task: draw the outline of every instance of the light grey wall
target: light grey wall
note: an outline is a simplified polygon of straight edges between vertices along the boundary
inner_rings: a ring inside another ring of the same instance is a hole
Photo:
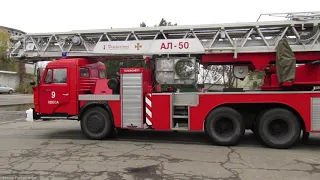
[[[18,73],[14,72],[8,72],[0,71],[0,83],[5,84],[10,87],[16,90],[18,87],[20,82],[19,75]]]

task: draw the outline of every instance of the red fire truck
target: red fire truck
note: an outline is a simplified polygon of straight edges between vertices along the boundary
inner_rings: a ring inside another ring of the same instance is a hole
[[[27,34],[16,41],[9,52],[10,58],[29,61],[50,60],[42,74],[38,69],[37,82],[33,82],[34,98],[33,119],[74,119],[80,121],[82,131],[90,139],[102,139],[111,135],[116,128],[127,129],[205,131],[216,145],[237,145],[243,136],[246,129],[251,129],[266,146],[274,148],[291,148],[302,135],[307,138],[310,132],[320,132],[320,93],[316,90],[320,83],[320,32],[319,28],[320,20],[319,11],[309,13],[290,13],[285,15],[286,20],[274,21],[204,25],[159,27],[148,27],[123,29],[83,30],[64,32]],[[220,92],[176,92],[170,89],[162,91],[160,85],[197,85],[199,64],[206,65],[234,65],[234,77],[244,79],[249,71],[265,71],[264,83],[259,91],[248,91],[238,88],[226,88]],[[139,68],[121,68],[117,78],[106,78],[107,68],[101,60],[144,60],[148,66]]]

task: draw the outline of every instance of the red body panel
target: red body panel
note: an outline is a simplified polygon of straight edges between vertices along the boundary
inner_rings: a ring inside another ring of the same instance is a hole
[[[71,106],[69,110],[69,100],[70,102],[69,96],[63,96],[63,94],[65,94],[69,93],[69,85],[67,84],[56,85],[46,84],[47,85],[42,85],[39,89],[39,93],[41,94],[41,98],[39,100],[40,105],[40,110],[42,114],[65,113],[71,112],[69,111],[75,108]]]
[[[110,88],[109,90],[108,83],[108,79],[97,79],[95,83],[95,85],[92,89],[93,94],[112,94],[112,90]]]
[[[77,115],[80,107],[81,109],[88,101],[80,101],[79,107],[79,95],[84,94],[112,94],[112,91],[107,87],[108,79],[100,77],[99,70],[105,70],[104,64],[83,59],[69,59],[54,61],[48,64],[47,69],[54,68],[68,68],[67,77],[67,84],[43,84],[47,70],[43,76],[39,87],[34,87],[34,91],[35,111],[45,114],[66,113],[70,115]],[[237,92],[233,93],[229,92],[213,93],[198,93],[198,106],[189,106],[189,129],[192,131],[202,131],[204,128],[204,122],[210,111],[222,105],[233,104],[245,104],[256,103],[263,104],[272,103],[285,105],[295,110],[303,119],[307,132],[311,131],[311,97],[320,97],[320,93],[308,92],[292,92]],[[144,108],[143,117],[151,121],[151,127],[157,130],[172,130],[173,107],[174,99],[170,93],[157,93],[151,94],[156,91],[151,87],[155,87],[153,80],[151,69],[135,68],[121,68],[120,74],[143,73],[143,88],[142,99]],[[320,84],[320,75],[317,74],[320,72],[320,66],[310,64],[297,67],[296,72],[296,80],[289,86],[298,85],[315,85]],[[259,70],[264,69],[270,62],[275,60],[275,53],[250,53],[246,54],[239,54],[236,62],[243,63],[251,63]],[[112,112],[115,126],[121,129],[122,125],[122,110],[121,105],[122,99],[122,94],[120,93],[120,100],[108,100],[108,104]],[[233,58],[232,54],[211,54],[203,56],[202,62],[207,63],[217,63],[230,62]],[[270,67],[265,82],[264,89],[280,89],[274,67]],[[320,58],[320,52],[306,52],[302,53],[296,53],[296,59],[299,61],[305,61],[316,60]],[[84,77],[80,77],[80,68],[88,68],[91,75]],[[48,104],[52,99],[52,89],[56,93],[59,103]],[[148,93],[151,93],[150,97],[151,103],[147,105],[144,99]],[[60,96],[68,92],[69,96]],[[145,123],[145,119],[140,120]]]
[[[190,106],[190,110],[189,114],[190,120],[190,130],[195,131],[202,131],[204,127],[204,122],[206,117],[211,110],[219,106],[229,104],[233,104],[240,103],[238,104],[249,103],[260,103],[264,104],[269,103],[276,103],[286,105],[292,108],[298,112],[305,122],[306,130],[310,132],[311,114],[311,97],[320,97],[320,93],[310,93],[306,92],[298,93],[284,93],[278,92],[280,93],[199,93],[199,102],[198,106]],[[170,105],[170,95],[166,94],[152,94],[152,117],[153,127],[157,130],[170,130],[170,124],[171,114],[172,109]]]
[[[281,86],[282,86],[281,88],[278,81],[278,77],[276,73],[276,67],[274,66],[270,67],[266,76],[265,77],[263,86],[260,88],[263,90],[278,90],[282,89],[282,87],[294,86],[298,87],[306,87],[306,86],[310,87],[315,86],[320,84],[320,66],[317,64],[307,64],[296,67],[296,71],[295,80],[292,82],[284,82]]]
[[[234,54],[227,53],[217,54],[211,54],[203,55],[202,58],[202,63],[207,64],[235,64],[246,63],[254,65],[254,69],[259,70],[264,70],[270,62],[274,62],[276,59],[276,53],[264,53],[261,52],[257,53],[246,53],[238,54],[236,59],[234,58]],[[303,62],[318,60],[320,59],[320,52],[295,52],[295,56],[297,61],[305,61]]]
[[[152,127],[156,130],[170,130],[171,128],[171,121],[170,123],[171,115],[171,109],[172,109],[170,104],[171,98],[170,94],[153,94],[152,97],[152,123],[153,123]]]
[[[120,70],[120,74],[126,73],[124,74],[137,73],[142,73],[144,69],[142,68],[121,68]]]
[[[121,119],[121,104],[120,100],[116,100],[118,101],[108,101],[108,105],[109,105],[113,115],[114,121],[115,128],[116,127],[120,128],[122,126]]]
[[[40,106],[39,107],[39,111],[43,114],[66,113],[73,114],[73,115],[77,113],[77,99],[73,99],[77,94],[69,92],[76,92],[71,90],[76,88],[75,83],[70,83],[75,80],[76,77],[71,75],[76,73],[74,68],[71,68],[73,64],[60,63],[62,64],[54,63],[49,63],[46,68],[46,70],[43,75],[38,89],[39,97],[39,101]],[[55,83],[45,84],[44,81],[46,78],[47,73],[48,75],[48,70],[52,70],[54,75],[54,69],[66,69],[67,76],[66,79],[66,83]]]
[[[150,93],[152,90],[152,74],[150,69],[144,69],[143,72],[143,89],[144,87],[143,91],[145,95],[145,93]]]
[[[108,81],[104,78],[99,77],[99,70],[105,71],[105,67],[103,63],[97,61],[89,60],[82,58],[75,58],[73,59],[64,59],[53,61],[48,64],[39,84],[39,85],[34,87],[34,97],[35,111],[42,114],[51,114],[64,113],[70,115],[76,115],[79,113],[78,98],[79,94],[103,93],[107,94],[111,92],[105,83]],[[48,69],[58,69],[60,68],[65,68],[67,71],[66,83],[57,83],[45,84],[44,81],[48,72]],[[89,77],[80,77],[80,68],[88,68],[89,72]],[[100,81],[97,84],[97,80],[102,80]]]
[[[108,104],[112,113],[114,120],[114,125],[119,128],[121,127],[121,105],[120,100],[112,100],[108,101]],[[91,102],[89,101],[80,101],[80,106],[79,104],[80,109],[85,106],[88,102]]]
[[[39,89],[38,91],[39,87],[40,86],[35,86],[31,88],[33,89],[33,90],[34,108],[35,112],[40,112],[39,96]]]
[[[79,72],[81,68],[86,68],[89,70],[89,74],[88,77],[81,77],[80,74],[76,77],[78,77],[79,86],[78,84],[77,90],[79,94],[93,93],[93,89],[96,85],[96,81],[102,78],[99,77],[99,70],[101,70],[105,71],[105,69],[106,69],[104,64],[100,62],[90,62],[90,61],[85,63],[85,61],[80,64],[79,67],[74,67],[78,69],[77,73],[78,72]],[[86,64],[87,63],[89,64]]]
[[[313,97],[320,97],[320,94],[308,93],[291,93],[293,94],[285,93],[255,93],[231,94],[221,93],[217,94],[199,94],[199,105],[196,107],[190,107],[190,130],[203,130],[204,121],[208,113],[214,108],[224,104],[233,103],[279,103],[290,106],[298,112],[301,116],[304,119],[307,131],[311,130],[310,129],[310,124],[311,110],[310,103],[311,105],[310,98]]]

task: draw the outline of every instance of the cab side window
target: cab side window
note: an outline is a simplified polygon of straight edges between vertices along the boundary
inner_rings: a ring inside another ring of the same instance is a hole
[[[59,69],[54,69],[53,76],[53,83],[67,83],[67,69],[65,68],[61,69],[63,68]]]
[[[80,68],[80,77],[89,77],[89,69],[87,68]]]
[[[105,70],[104,69],[100,69],[99,72],[99,77],[101,78],[105,78],[106,76]]]
[[[51,84],[52,82],[52,71],[50,68],[47,72],[45,79],[45,82],[43,83],[47,84]]]

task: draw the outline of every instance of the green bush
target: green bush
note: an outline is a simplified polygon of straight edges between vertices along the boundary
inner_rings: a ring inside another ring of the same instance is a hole
[[[23,84],[19,86],[16,90],[16,92],[24,94],[32,94],[33,93],[32,86],[28,84]]]

